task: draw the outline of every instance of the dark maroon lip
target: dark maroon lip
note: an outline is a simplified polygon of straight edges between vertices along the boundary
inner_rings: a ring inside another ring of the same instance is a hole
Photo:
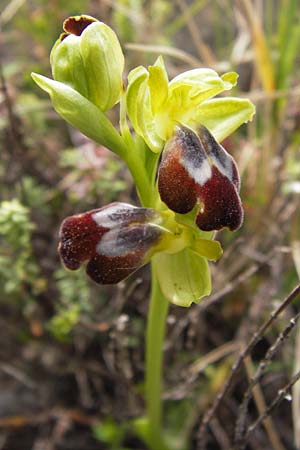
[[[85,213],[66,218],[62,223],[59,234],[60,241],[58,250],[63,262],[68,269],[75,270],[87,261],[87,273],[96,283],[105,284],[114,284],[126,278],[132,273],[147,262],[150,257],[152,248],[160,241],[163,230],[150,220],[157,220],[157,213],[151,208],[139,208],[123,203],[116,202],[101,208],[92,210]]]
[[[97,20],[91,17],[83,15],[79,16],[73,16],[68,18],[64,21],[63,26],[64,31],[68,34],[72,34],[78,36],[80,36],[85,29],[91,24],[95,22],[97,22]]]
[[[199,210],[196,219],[196,224],[203,231],[219,230],[226,227],[233,231],[240,227],[243,221],[243,210],[238,191],[240,186],[240,180],[238,171],[235,161],[215,139],[205,127],[200,126],[198,134],[186,127],[176,127],[174,135],[167,143],[163,152],[162,159],[158,173],[158,187],[161,198],[168,207],[175,212],[182,214],[190,212],[198,202]]]

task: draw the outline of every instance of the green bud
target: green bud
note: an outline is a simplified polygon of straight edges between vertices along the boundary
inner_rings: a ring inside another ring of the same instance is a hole
[[[64,32],[55,44],[51,52],[50,59],[52,68],[53,78],[57,81],[65,83],[85,97],[103,111],[111,109],[119,100],[123,89],[122,76],[124,65],[124,58],[120,44],[116,35],[112,29],[103,23],[89,16],[75,16],[67,19],[64,23]]]

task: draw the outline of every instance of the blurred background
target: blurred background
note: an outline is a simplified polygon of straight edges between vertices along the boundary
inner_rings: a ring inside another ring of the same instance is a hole
[[[134,276],[114,287],[99,287],[90,282],[82,271],[70,272],[63,269],[57,254],[58,228],[65,216],[99,207],[115,200],[137,202],[136,193],[128,172],[119,159],[69,127],[54,111],[48,98],[30,79],[31,70],[50,76],[49,52],[62,30],[62,20],[71,15],[85,13],[104,21],[116,30],[126,56],[127,72],[137,65],[151,65],[160,53],[164,56],[170,77],[196,67],[212,67],[220,73],[234,69],[241,75],[234,95],[251,98],[258,111],[252,122],[242,127],[223,144],[236,158],[242,177],[242,197],[245,209],[245,224],[237,233],[222,231],[217,236],[226,251],[220,261],[212,265],[213,293],[209,298],[187,310],[177,307],[170,308],[165,349],[164,392],[166,427],[172,436],[186,436],[190,450],[273,449],[300,449],[300,386],[289,382],[300,367],[299,295],[287,302],[251,352],[243,359],[240,369],[231,376],[231,368],[240,350],[248,343],[272,312],[297,285],[300,277],[300,5],[298,0],[174,0],[69,0],[0,0],[0,244],[0,450],[105,450],[146,449],[130,428],[130,421],[143,413],[144,334],[149,292],[149,268],[143,268]],[[206,427],[199,426],[228,376],[232,379],[231,389],[218,404]],[[264,370],[252,392],[248,391],[249,381],[257,370]]]

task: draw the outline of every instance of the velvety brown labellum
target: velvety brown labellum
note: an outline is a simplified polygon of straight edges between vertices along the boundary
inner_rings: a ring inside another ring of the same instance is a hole
[[[154,223],[147,223],[151,220],[159,222],[159,217],[154,210],[146,208],[137,208],[125,203],[113,203],[105,207],[67,218],[62,224],[59,235],[60,239],[59,250],[62,259],[67,268],[74,270],[79,268],[83,262],[88,261],[86,272],[95,282],[103,284],[114,284],[124,279],[148,261],[151,255],[152,247],[158,243],[162,235],[161,228]]]
[[[161,198],[171,210],[183,214],[188,213],[198,204],[199,208],[196,220],[198,227],[205,231],[219,230],[225,226],[234,231],[241,226],[243,219],[243,210],[238,192],[240,181],[237,167],[233,159],[219,143],[213,137],[205,127],[201,126],[197,134],[188,127],[176,127],[174,135],[165,145],[158,174],[158,186]]]
[[[97,253],[89,262],[87,266],[87,274],[95,281],[100,284],[114,284],[126,278],[148,261],[147,254],[153,245],[157,244],[161,236],[161,232],[159,228],[149,224],[143,224],[145,225],[135,226],[118,230],[114,234],[111,241],[111,256],[100,253],[101,249],[101,241]]]
[[[84,261],[90,258],[95,251],[95,247],[103,235],[108,229],[100,226],[93,220],[92,216],[100,210],[96,209],[83,214],[72,216],[65,219],[62,224],[59,233],[60,242],[58,250],[63,261],[67,268],[74,270],[78,269]]]

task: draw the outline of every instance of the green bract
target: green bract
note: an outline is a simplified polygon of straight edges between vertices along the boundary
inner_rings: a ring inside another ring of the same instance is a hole
[[[64,32],[53,47],[50,58],[54,80],[35,74],[31,74],[36,83],[49,94],[56,110],[66,121],[90,138],[118,154],[127,164],[135,182],[143,208],[135,208],[126,204],[119,205],[119,216],[115,214],[116,203],[97,210],[102,212],[95,223],[93,211],[66,219],[61,234],[61,251],[69,268],[75,269],[79,264],[88,262],[87,273],[98,282],[122,279],[152,258],[154,275],[164,296],[175,305],[188,306],[193,302],[198,302],[212,290],[208,260],[216,261],[223,254],[220,244],[213,240],[214,230],[228,227],[233,230],[241,225],[243,217],[242,205],[238,193],[240,184],[237,167],[233,159],[217,141],[223,140],[238,127],[252,118],[254,107],[249,100],[231,97],[211,98],[236,86],[238,74],[231,72],[219,76],[213,69],[201,68],[187,71],[169,81],[163,58],[159,57],[153,66],[135,68],[129,73],[127,87],[123,86],[124,57],[117,37],[111,28],[89,16],[74,16],[64,21]],[[105,113],[120,101],[120,134]],[[159,226],[154,227],[147,217],[155,212],[161,219]],[[104,211],[114,211],[114,224]],[[104,264],[108,269],[109,277],[105,275]],[[84,231],[82,237],[78,222]],[[116,264],[119,273],[113,272]],[[128,216],[133,218],[128,225]],[[239,218],[233,223],[233,217]]]
[[[65,84],[48,78],[38,74],[33,73],[32,77],[37,84],[45,91],[49,94],[55,109],[64,119],[74,127],[78,129],[87,136],[100,144],[105,146],[116,153],[120,155],[126,151],[124,144],[120,136],[106,116],[98,107],[77,91],[71,87]]]

